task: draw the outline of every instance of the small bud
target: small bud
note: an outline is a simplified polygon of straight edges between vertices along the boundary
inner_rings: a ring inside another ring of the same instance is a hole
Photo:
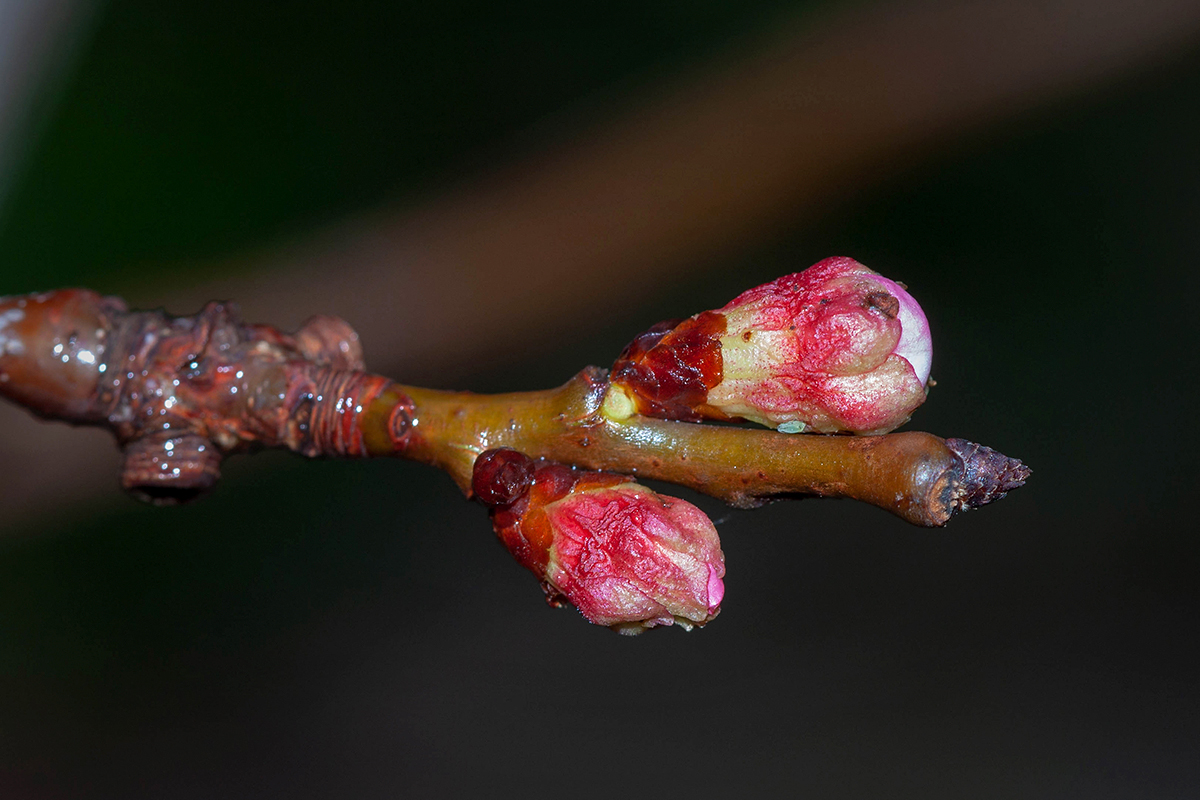
[[[589,621],[632,635],[648,628],[677,623],[687,629],[704,624],[717,615],[723,595],[724,559],[715,527],[702,511],[687,502],[655,493],[624,476],[575,469],[553,462],[535,461],[514,450],[498,449],[482,453],[475,463],[473,485],[476,496],[488,505],[496,534],[514,556],[540,579],[551,606],[569,602]]]
[[[825,259],[806,270],[747,291],[718,311],[708,311],[677,323],[662,323],[634,340],[613,366],[611,396],[605,406],[606,414],[626,407],[651,416],[689,420],[749,420],[785,431],[883,433],[900,426],[925,399],[932,353],[928,324],[918,304],[903,287],[847,257]]]

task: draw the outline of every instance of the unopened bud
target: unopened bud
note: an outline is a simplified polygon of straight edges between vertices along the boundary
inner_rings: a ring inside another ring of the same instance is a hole
[[[496,533],[510,552],[540,580],[551,606],[569,602],[589,621],[631,634],[656,626],[679,624],[686,629],[706,623],[718,614],[723,594],[724,559],[715,527],[702,511],[687,502],[652,492],[626,476],[574,469],[558,463],[533,460],[511,449],[492,449],[480,455],[475,463],[473,484],[474,494],[488,506]]]
[[[607,414],[619,416],[622,409],[634,409],[646,415],[695,421],[745,419],[786,431],[884,433],[902,424],[925,398],[932,354],[928,324],[918,304],[903,287],[846,257],[824,259],[810,268],[747,291],[718,311],[707,311],[677,323],[662,323],[634,340],[613,366]]]

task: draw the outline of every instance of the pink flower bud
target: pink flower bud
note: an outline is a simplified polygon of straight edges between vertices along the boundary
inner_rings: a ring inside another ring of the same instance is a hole
[[[534,461],[515,450],[501,449],[485,451],[476,461],[473,484],[475,495],[489,506],[495,532],[511,553],[540,579],[551,606],[570,602],[590,621],[632,635],[648,628],[677,623],[686,629],[706,623],[718,614],[723,594],[724,559],[715,527],[703,512],[687,502],[655,493],[624,476],[573,469],[553,462]]]
[[[698,421],[704,419],[746,419],[786,431],[884,433],[902,424],[925,398],[932,353],[928,324],[920,307],[901,285],[877,274],[850,258],[828,258],[803,271],[749,290],[718,311],[705,312],[678,323],[662,323],[636,339],[615,363],[606,411],[616,417],[635,411],[652,416]]]

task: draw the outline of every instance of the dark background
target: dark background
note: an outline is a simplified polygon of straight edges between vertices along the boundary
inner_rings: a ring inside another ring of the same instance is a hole
[[[582,336],[516,348],[448,374],[449,387],[488,391],[556,385],[586,363],[604,363],[647,323],[721,305],[741,289],[842,253],[908,283],[934,327],[936,387],[909,427],[985,442],[1032,465],[1031,483],[1000,503],[928,532],[856,503],[804,501],[742,513],[676,490],[718,518],[729,570],[722,616],[702,632],[657,631],[629,640],[542,605],[537,586],[492,539],[483,509],[463,501],[446,476],[407,462],[310,462],[278,453],[230,460],[217,493],[186,509],[154,509],[111,495],[74,502],[69,484],[45,520],[24,520],[0,537],[0,785],[5,797],[362,797],[431,796],[1192,797],[1200,783],[1200,696],[1197,679],[1200,550],[1191,519],[1200,484],[1195,458],[1200,237],[1200,50],[1193,46],[1107,83],[958,136],[931,154],[843,192],[831,207],[696,267],[686,285],[629,293]],[[612,3],[587,11],[563,3],[372,5],[331,16],[328,4],[161,3],[121,0],[106,5],[43,120],[0,220],[0,294],[79,284],[116,292],[146,279],[182,285],[221,270],[230,254],[272,246],[361,209],[410,199],[553,131],[559,115],[603,115],[611,99],[702,62],[798,8],[781,3]]]

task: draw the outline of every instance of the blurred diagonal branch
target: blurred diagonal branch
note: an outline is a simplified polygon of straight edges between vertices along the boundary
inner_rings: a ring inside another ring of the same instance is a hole
[[[70,50],[63,41],[78,38],[94,4],[89,0],[1,0],[0,5],[0,209],[4,204],[9,184],[11,167],[23,143],[20,129],[28,116],[34,89],[53,81],[55,66],[53,57]]]

